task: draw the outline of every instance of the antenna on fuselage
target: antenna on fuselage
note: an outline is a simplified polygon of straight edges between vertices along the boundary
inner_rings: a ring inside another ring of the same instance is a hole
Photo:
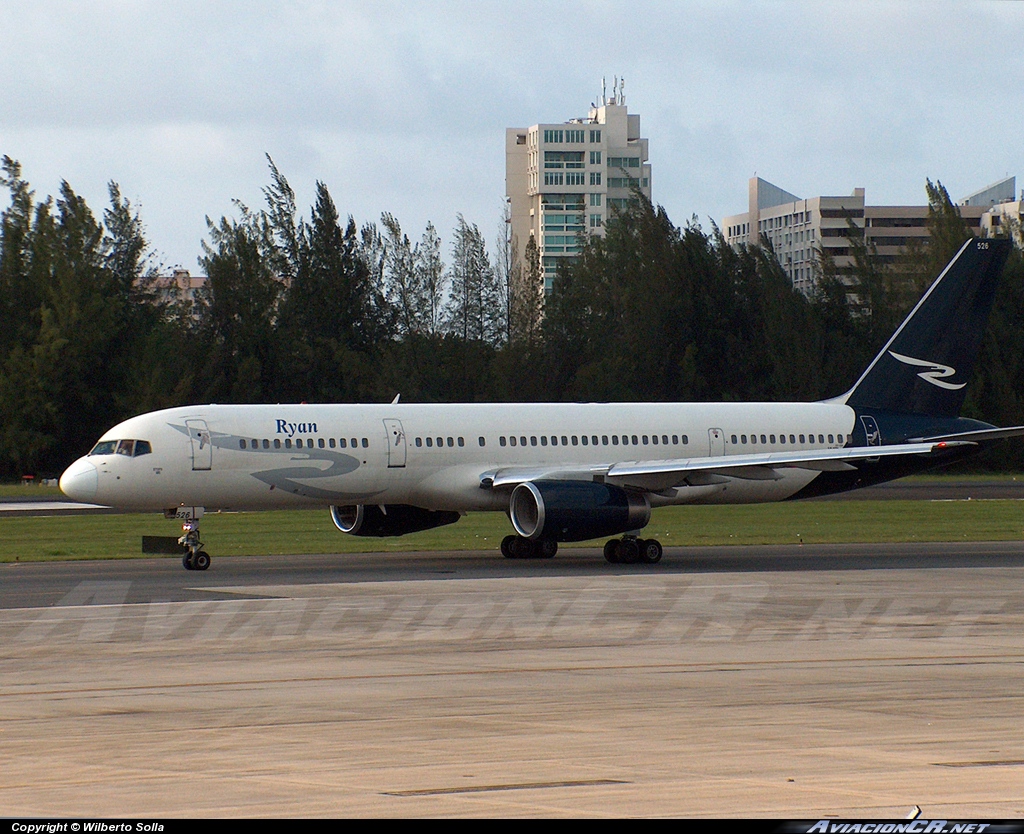
[[[391,404],[398,404],[400,399],[400,393],[398,393],[392,401]]]

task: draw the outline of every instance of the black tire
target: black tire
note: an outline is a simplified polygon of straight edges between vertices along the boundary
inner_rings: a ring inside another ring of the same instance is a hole
[[[640,546],[641,561],[650,564],[656,564],[661,560],[663,553],[662,545],[657,540],[651,539],[649,540],[643,540],[639,542]]]
[[[608,540],[604,547],[604,556],[607,562],[614,564],[619,563],[619,540],[615,539]]]
[[[516,536],[512,544],[511,549],[513,555],[512,558],[526,559],[533,558],[536,552],[535,542],[524,537]]]
[[[636,563],[640,557],[640,549],[637,540],[633,539],[623,539],[619,541],[618,554],[620,563],[629,564]]]
[[[517,537],[514,535],[506,535],[501,542],[500,549],[503,556],[510,559],[515,557],[514,551],[513,549],[515,541]]]
[[[196,553],[193,561],[195,570],[204,571],[208,569],[211,562],[211,558],[207,552],[201,550],[197,553]]]
[[[193,553],[192,555],[191,551],[184,554],[182,558],[182,563],[184,568],[189,571],[194,570]]]
[[[536,555],[539,558],[549,559],[554,557],[558,550],[558,542],[552,539],[544,539],[537,543],[539,544]]]

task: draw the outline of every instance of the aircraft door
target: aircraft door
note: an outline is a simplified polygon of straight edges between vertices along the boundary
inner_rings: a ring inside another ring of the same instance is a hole
[[[383,420],[388,440],[388,468],[402,468],[406,466],[407,449],[405,433],[400,420],[392,418]]]
[[[874,417],[867,415],[862,415],[860,418],[865,434],[865,445],[870,447],[882,445],[881,438],[881,434]],[[867,462],[873,463],[879,461],[878,457],[866,458]]]
[[[865,445],[870,446],[881,446],[881,441],[880,432],[874,417],[866,415],[862,415],[860,419],[864,429],[866,441]]]
[[[709,456],[725,456],[725,442],[723,429],[718,428],[711,428],[708,430],[709,440]]]
[[[212,454],[213,450],[209,428],[205,420],[194,419],[184,421],[188,429],[192,454],[192,471],[212,470]]]

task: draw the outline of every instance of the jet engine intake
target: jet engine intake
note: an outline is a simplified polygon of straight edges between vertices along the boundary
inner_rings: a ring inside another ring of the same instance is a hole
[[[434,511],[408,505],[397,504],[384,506],[372,505],[331,506],[331,516],[336,527],[343,532],[356,536],[377,537],[398,536],[430,529],[454,523],[461,519],[461,513],[454,511]]]
[[[521,483],[511,493],[509,514],[513,525],[519,535],[534,540],[543,538],[561,542],[578,541],[621,534],[645,527],[650,522],[651,508],[647,496],[612,485],[582,481],[539,481]]]

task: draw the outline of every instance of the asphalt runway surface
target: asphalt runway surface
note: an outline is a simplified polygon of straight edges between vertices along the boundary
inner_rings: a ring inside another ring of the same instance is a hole
[[[598,550],[568,550],[549,561],[508,561],[490,553],[216,558],[206,573],[185,572],[176,558],[97,562],[0,565],[0,809],[12,816],[642,816],[901,817],[918,804],[926,817],[1024,817],[1024,733],[1020,726],[1024,672],[1024,545],[1018,543],[670,548],[659,566],[606,565]]]

